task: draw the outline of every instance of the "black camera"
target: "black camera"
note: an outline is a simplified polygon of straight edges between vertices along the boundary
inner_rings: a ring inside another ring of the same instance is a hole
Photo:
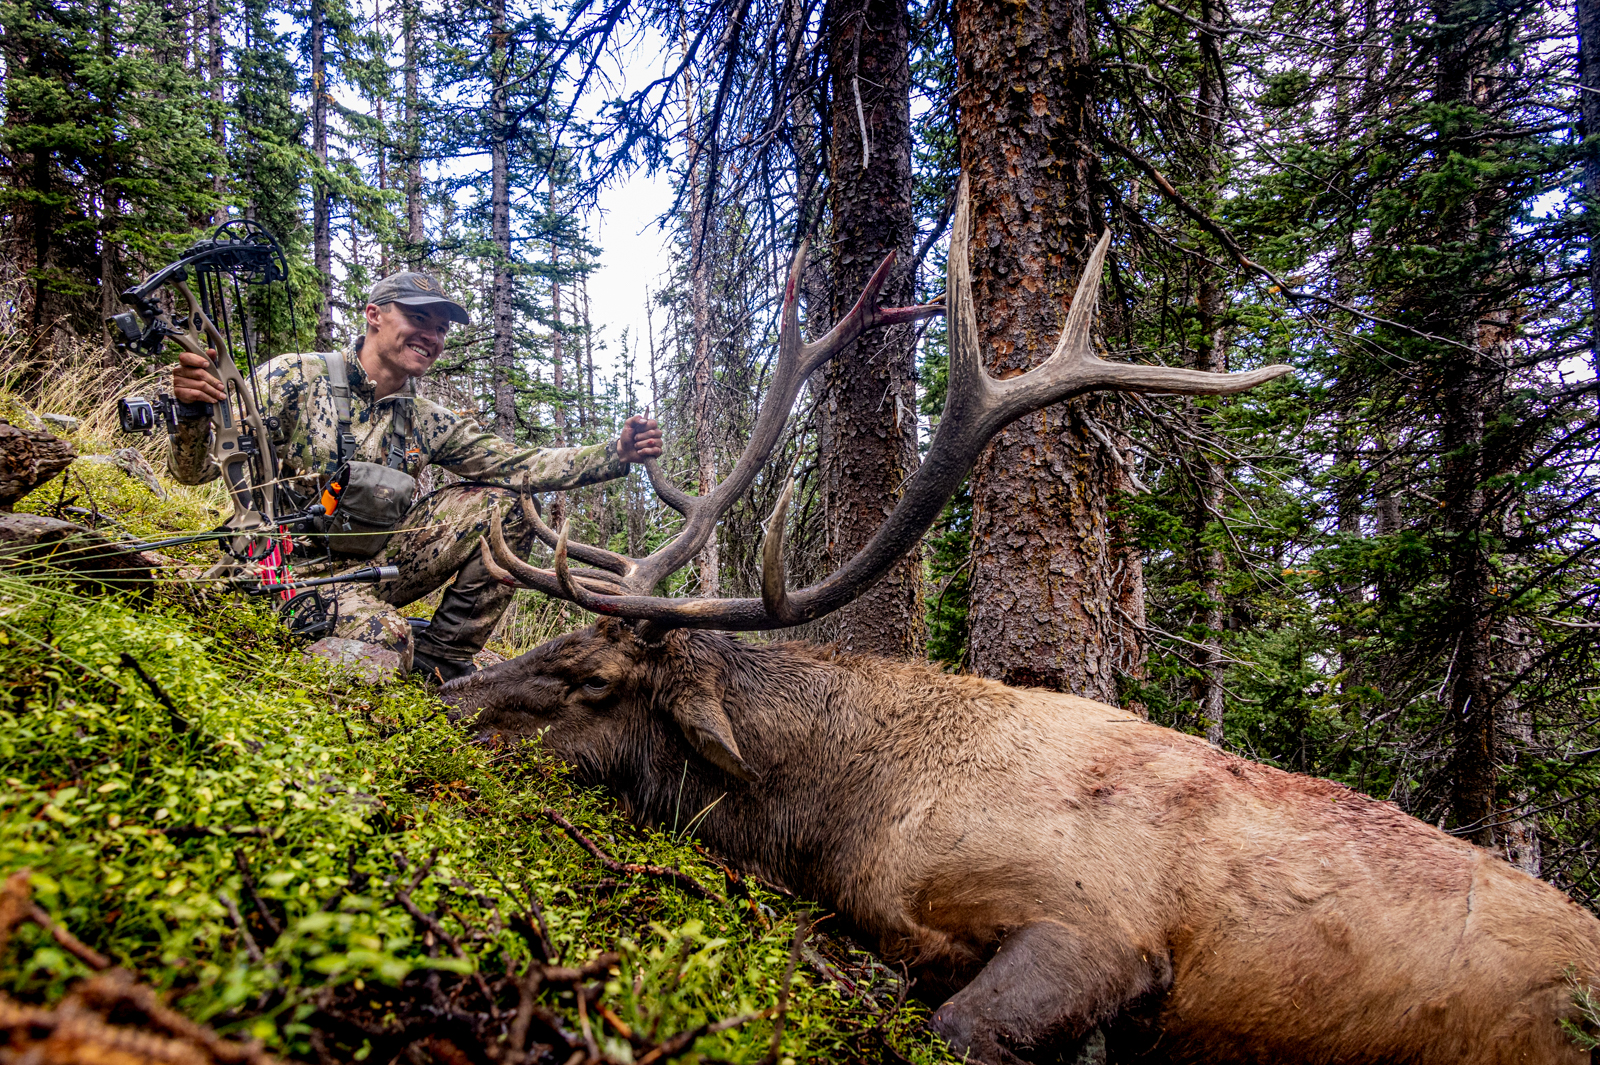
[[[195,403],[184,403],[162,393],[153,402],[141,396],[130,396],[118,401],[118,413],[122,432],[151,434],[159,422],[164,423],[168,432],[175,432],[179,420],[195,420],[211,417],[213,407],[209,402]]]

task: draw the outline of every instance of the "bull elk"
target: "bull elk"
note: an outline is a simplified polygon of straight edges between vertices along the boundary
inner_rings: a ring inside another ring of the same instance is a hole
[[[1600,979],[1600,922],[1558,891],[1485,852],[1343,786],[1254,764],[1110,705],[796,643],[747,644],[715,630],[787,628],[838,608],[871,585],[923,534],[997,429],[1025,413],[1094,388],[1210,395],[1240,391],[1288,371],[1283,366],[1229,375],[1105,362],[1091,352],[1089,330],[1107,238],[1089,260],[1055,353],[1034,371],[1006,381],[991,380],[980,363],[967,257],[968,207],[963,188],[950,248],[950,399],[927,457],[881,529],[854,559],[813,587],[788,591],[781,557],[789,484],[766,527],[761,599],[671,599],[651,595],[659,582],[689,561],[768,458],[802,381],[864,330],[939,313],[936,307],[878,309],[874,297],[891,264],[886,260],[853,310],[820,341],[801,343],[795,298],[806,250],[797,253],[788,283],[775,378],[746,450],[726,480],[703,498],[686,495],[646,463],[657,494],[686,518],[678,536],[644,560],[574,543],[539,520],[526,494],[521,505],[555,555],[551,569],[534,567],[507,550],[497,515],[484,549],[498,575],[603,614],[600,622],[444,688],[444,697],[483,729],[539,738],[588,781],[612,788],[636,818],[660,824],[679,810],[703,811],[695,833],[729,860],[834,909],[890,959],[907,963],[939,1003],[931,1025],[970,1060],[1009,1062],[1068,1052],[1102,1025],[1114,1060],[1193,1062],[1600,1063],[1571,1033],[1595,1030],[1576,1000]]]

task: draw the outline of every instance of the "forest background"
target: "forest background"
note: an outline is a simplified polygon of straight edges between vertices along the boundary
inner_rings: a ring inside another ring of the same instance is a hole
[[[349,341],[369,284],[393,270],[426,264],[472,311],[425,388],[510,439],[555,445],[610,439],[627,412],[651,408],[667,428],[669,470],[702,491],[732,465],[764,392],[786,264],[800,239],[814,242],[802,296],[813,336],[844,312],[883,253],[900,254],[886,303],[936,300],[958,174],[973,179],[975,289],[986,358],[996,375],[1023,369],[1049,353],[1092,239],[1113,230],[1099,329],[1111,357],[1223,370],[1291,362],[1294,376],[1230,400],[1089,396],[1027,418],[998,437],[920,550],[861,602],[802,635],[1120,703],[1256,759],[1343,781],[1498,852],[1592,906],[1600,905],[1600,707],[1595,307],[1600,281],[1600,14],[1519,0],[1240,0],[1037,0],[610,2],[563,7],[516,0],[0,0],[0,315],[11,387],[23,389],[87,359],[107,383],[146,383],[158,369],[112,352],[101,324],[124,288],[230,217],[263,222],[289,250],[297,303],[262,308],[263,350],[324,350]],[[762,519],[792,469],[791,577],[807,584],[839,566],[872,534],[938,423],[945,353],[939,323],[865,339],[811,381],[772,466],[674,592],[754,595]],[[671,180],[670,261],[644,336],[605,334],[588,301],[591,213],[600,190],[642,170]],[[636,478],[571,493],[564,504],[580,537],[639,555],[672,534],[676,517]],[[572,608],[527,595],[506,624],[521,646],[583,621]],[[614,73],[642,37],[666,43],[648,82],[618,91]]]

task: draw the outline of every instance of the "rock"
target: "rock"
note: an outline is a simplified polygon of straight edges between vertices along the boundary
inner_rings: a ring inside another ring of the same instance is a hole
[[[21,420],[25,428],[34,432],[47,432],[48,428],[43,420],[29,408],[20,402],[13,400],[12,406],[15,411],[20,414]]]
[[[474,655],[473,660],[480,670],[508,661],[503,655],[488,649],[484,649]]]
[[[69,465],[77,455],[74,447],[65,440],[47,433],[24,430],[0,420],[0,509],[6,509],[40,485],[52,479]]]
[[[68,433],[76,431],[82,421],[76,417],[52,413],[45,413],[36,416],[51,429],[58,432]]]
[[[309,645],[302,654],[307,658],[321,658],[351,672],[358,678],[368,683],[379,684],[400,678],[400,657],[398,653],[378,646],[351,639],[328,637]]]
[[[25,574],[68,573],[102,590],[131,592],[147,600],[153,592],[154,569],[162,563],[158,557],[110,540],[102,534],[73,523],[45,516],[22,513],[0,512],[0,566],[21,569]]]
[[[109,455],[91,455],[81,456],[79,461],[83,461],[114,465],[128,475],[142,482],[160,499],[167,500],[167,494],[149,463],[137,449],[130,447],[118,449]]]

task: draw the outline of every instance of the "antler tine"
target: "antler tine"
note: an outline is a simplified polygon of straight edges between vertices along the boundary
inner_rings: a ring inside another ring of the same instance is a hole
[[[651,458],[644,460],[644,465],[653,488],[660,499],[679,514],[686,515],[688,510],[694,505],[695,498],[671,482],[660,468],[657,459]]]
[[[511,551],[504,538],[503,523],[497,502],[491,502],[489,511],[490,517],[488,534],[480,543],[482,556],[492,576],[500,582],[531,588],[559,598],[567,598],[557,572],[536,567],[519,558]],[[586,570],[581,570],[568,575],[587,588],[592,585],[601,585],[596,590],[604,594],[615,594],[625,589],[622,579],[610,573]]]
[[[1109,230],[1101,236],[1083,271],[1057,346],[1045,362],[1017,378],[990,382],[984,418],[998,429],[1029,412],[1088,391],[1111,389],[1130,392],[1156,392],[1189,395],[1220,395],[1244,391],[1289,372],[1291,367],[1280,364],[1242,373],[1228,374],[1103,360],[1093,352],[1090,328],[1098,301],[1100,279],[1111,236]],[[975,333],[962,336],[963,341],[973,341],[972,348],[976,354]],[[970,272],[963,271],[968,294],[970,300]]]
[[[575,579],[568,566],[568,539],[570,520],[564,520],[562,525],[554,552],[553,566],[558,583],[562,590],[562,597],[568,599],[584,609],[599,613],[603,612],[603,601]]]
[[[786,515],[794,490],[794,479],[790,476],[767,522],[762,548],[762,606],[767,615],[782,620],[790,619],[791,614],[786,585],[786,575],[783,561],[784,531]],[[787,620],[787,624],[797,624],[804,619]]]
[[[568,546],[572,557],[626,579],[638,565],[633,559],[597,546],[574,542]],[[551,548],[555,547],[559,535],[543,519],[528,482],[528,475],[525,470],[518,484],[520,504],[524,515],[541,541]]]
[[[823,338],[809,345],[802,343],[798,312],[800,289],[808,253],[808,242],[802,242],[792,258],[780,319],[778,353],[775,369],[746,447],[727,476],[705,496],[691,496],[671,484],[652,462],[645,465],[662,500],[685,516],[685,526],[671,542],[638,564],[638,570],[625,581],[632,592],[647,593],[663,578],[685,565],[699,551],[723,514],[746,493],[782,435],[788,415],[803,385],[817,366],[859,337],[865,329],[892,322],[907,322],[942,313],[942,306],[877,309],[876,297],[893,266],[894,254],[888,255],[868,283],[852,311]]]

